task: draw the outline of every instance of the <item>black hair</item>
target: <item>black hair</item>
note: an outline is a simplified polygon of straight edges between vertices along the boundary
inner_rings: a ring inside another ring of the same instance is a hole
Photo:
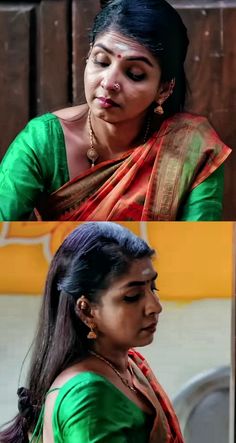
[[[168,99],[163,106],[166,118],[167,117],[183,110],[184,106],[187,86],[184,68],[184,63],[186,56],[189,41],[187,35],[187,31],[180,16],[174,8],[166,0],[114,0],[101,2],[103,7],[96,17],[94,23],[90,36],[90,43],[93,45],[98,36],[110,30],[116,31],[130,38],[135,40],[147,48],[158,61],[162,71],[162,82],[170,82],[174,77],[176,82],[173,94]]]
[[[70,366],[86,357],[89,351],[88,328],[80,319],[76,312],[76,302],[82,294],[92,302],[101,303],[102,291],[110,286],[115,279],[126,273],[134,260],[153,256],[154,252],[146,242],[127,229],[113,222],[88,222],[76,228],[64,241],[56,253],[51,263],[46,282],[42,306],[39,318],[38,332],[35,339],[34,348],[27,380],[27,388],[18,388],[18,405],[19,413],[7,428],[0,433],[0,443],[28,443],[28,432],[33,430],[36,424],[45,399],[46,394],[57,375]]]

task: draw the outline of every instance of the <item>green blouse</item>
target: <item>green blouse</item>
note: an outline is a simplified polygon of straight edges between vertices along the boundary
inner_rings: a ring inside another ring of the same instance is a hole
[[[13,220],[11,221],[28,219],[39,199],[43,197],[43,194],[50,194],[58,189],[64,184],[69,181],[69,173],[68,169],[64,136],[62,128],[59,120],[54,114],[48,113],[30,121],[27,125],[18,135],[10,146],[0,166],[0,221]],[[223,164],[202,183],[193,190],[189,194],[181,209],[178,220],[191,221],[203,221],[220,220],[222,212],[223,186]]]
[[[130,400],[125,395],[103,376],[90,372],[82,372],[73,377],[60,388],[58,395],[55,401],[52,418],[52,423],[54,443],[147,443],[149,439],[153,418],[144,412]],[[42,435],[43,419],[43,412],[40,417],[30,442],[35,443],[39,441]]]

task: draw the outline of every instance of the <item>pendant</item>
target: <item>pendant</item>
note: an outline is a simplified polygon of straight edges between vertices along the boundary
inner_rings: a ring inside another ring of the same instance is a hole
[[[99,155],[94,148],[90,147],[87,152],[87,157],[92,164],[92,168],[97,160],[98,160],[99,156]]]

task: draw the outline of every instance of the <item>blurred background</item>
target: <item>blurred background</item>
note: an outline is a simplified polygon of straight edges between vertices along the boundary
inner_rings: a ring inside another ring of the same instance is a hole
[[[232,306],[234,290],[234,223],[195,223],[127,222],[121,224],[127,227],[150,243],[157,253],[153,263],[159,274],[157,283],[163,308],[154,342],[149,346],[139,350],[146,357],[158,379],[173,401],[180,420],[186,443],[229,443],[229,414],[231,414],[231,442],[233,443],[234,397],[233,372],[231,372],[233,341],[231,330]],[[11,418],[17,411],[17,388],[23,385],[29,360],[28,355],[21,371],[22,363],[31,345],[36,327],[46,274],[53,255],[65,237],[79,223],[51,222],[6,222],[0,224],[0,413],[0,425]]]
[[[26,123],[30,119],[37,115],[84,101],[83,88],[83,74],[86,55],[88,51],[88,33],[93,19],[100,7],[100,0],[32,0],[18,1],[0,0],[0,81],[1,89],[0,112],[0,160],[9,144]],[[236,149],[236,127],[235,123],[236,105],[236,0],[219,1],[215,0],[168,0],[179,11],[188,29],[190,44],[186,67],[187,76],[190,88],[186,108],[189,111],[207,116],[225,143]],[[224,220],[236,220],[236,182],[234,178],[236,170],[236,153],[234,152],[226,163],[225,181]]]

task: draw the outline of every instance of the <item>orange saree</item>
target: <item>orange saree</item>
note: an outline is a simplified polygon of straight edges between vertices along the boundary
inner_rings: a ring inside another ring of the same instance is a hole
[[[166,394],[158,382],[149,366],[143,356],[135,350],[131,349],[129,353],[130,360],[133,362],[132,369],[135,373],[135,377],[133,380],[134,384],[149,400],[153,405],[156,412],[149,440],[149,443],[184,443],[183,437],[179,425],[178,421],[173,408]]]
[[[112,220],[116,221],[123,220],[145,221],[158,220],[175,220],[182,203],[193,189],[205,180],[225,161],[231,150],[223,143],[205,118],[188,114],[180,113],[164,121],[159,130],[144,144],[123,154],[119,158],[103,162],[81,174],[44,199],[42,204],[37,208],[42,220],[85,221]]]

